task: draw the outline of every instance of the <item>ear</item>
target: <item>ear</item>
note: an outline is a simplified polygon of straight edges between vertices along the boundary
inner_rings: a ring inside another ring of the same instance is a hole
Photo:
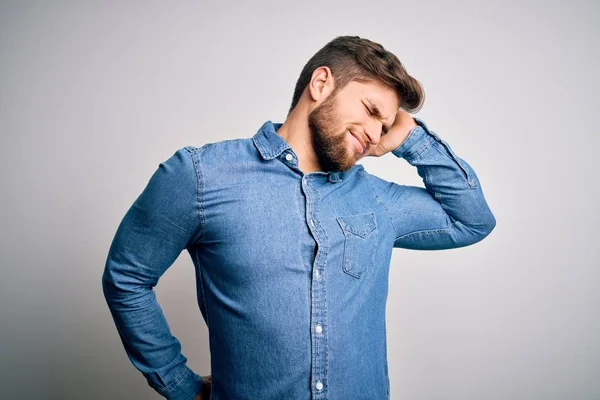
[[[329,67],[325,66],[321,66],[314,70],[310,81],[308,85],[308,89],[309,99],[318,103],[320,103],[326,98],[330,95],[334,88],[335,83],[334,78],[331,71]]]

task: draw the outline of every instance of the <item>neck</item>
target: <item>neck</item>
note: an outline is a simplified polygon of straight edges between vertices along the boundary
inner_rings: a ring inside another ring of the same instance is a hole
[[[292,148],[298,157],[298,168],[305,173],[320,171],[322,170],[315,153],[311,138],[311,132],[308,123],[308,114],[299,103],[289,115],[286,120],[277,132]]]

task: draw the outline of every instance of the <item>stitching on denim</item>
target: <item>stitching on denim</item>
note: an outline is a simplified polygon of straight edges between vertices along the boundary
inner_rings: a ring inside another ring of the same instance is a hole
[[[310,295],[310,300],[311,308],[310,312],[311,328],[310,344],[311,360],[311,393],[313,393],[314,389],[312,389],[312,378],[316,371],[317,361],[317,353],[318,352],[314,351],[316,339],[312,332],[312,316],[317,305],[314,298],[313,294],[315,285],[319,285],[313,280],[311,280]],[[312,206],[309,207],[310,204],[311,194],[310,188],[308,184],[304,185],[304,178],[301,182],[301,184],[305,190],[306,205],[305,212],[307,213],[312,210]],[[318,253],[320,250],[320,246],[319,242],[318,237],[314,240],[317,242],[317,254],[315,254],[315,262],[317,262],[317,269],[318,267]],[[320,272],[320,279],[324,279],[322,274]]]
[[[386,338],[384,341],[384,363],[383,367],[385,372],[386,380],[386,388],[387,400],[389,400],[390,396],[390,387],[389,370],[387,352],[388,352],[387,339],[387,329],[385,320],[384,318],[383,324],[383,328],[386,333]]]
[[[457,156],[449,147],[449,146],[441,142],[438,146],[435,146],[438,152],[445,157],[448,157],[457,164],[460,170],[463,177],[469,186],[472,188],[474,187],[474,181],[471,176],[471,174],[468,169],[463,166]],[[442,147],[446,149],[447,153],[442,151]]]
[[[200,156],[206,149],[214,145],[213,143],[209,143],[199,148],[195,148],[193,154],[194,166],[196,171],[198,184],[197,191],[197,205],[198,213],[201,225],[201,234],[199,240],[200,240],[204,237],[205,215],[204,209],[202,207],[204,188],[204,176],[200,167]],[[194,252],[197,268],[199,267],[201,292],[207,317],[207,326],[210,332],[209,322],[210,320],[205,295],[202,270],[198,256],[197,249]],[[232,141],[236,141],[239,139],[234,139]]]
[[[171,383],[163,389],[160,390],[166,394],[170,394],[176,387],[180,382],[190,374],[191,374],[191,370],[189,370],[187,366],[184,365],[184,370],[174,379],[172,383]]]
[[[322,230],[318,212],[315,216],[316,226],[320,228],[314,230],[316,231],[317,241],[318,248],[322,255],[320,259],[323,259],[323,270],[324,272],[327,262],[328,246],[329,240],[326,232],[323,228]],[[324,332],[328,332],[326,290],[325,274],[321,272],[320,277],[323,307],[319,308],[321,311],[322,319],[321,323],[324,328]],[[321,395],[326,395],[328,390],[328,338],[324,336],[323,352],[324,364],[322,369],[324,378],[323,379],[324,389],[318,393]],[[307,183],[307,191],[314,199],[313,204],[320,204],[321,199],[317,190],[313,191]],[[312,352],[313,368],[316,369],[317,362],[316,357],[317,357],[316,352]],[[311,295],[311,304],[314,310],[318,305],[312,299],[312,293]],[[312,339],[313,335],[311,332],[311,347],[313,342]],[[313,290],[311,286],[311,294]],[[311,210],[315,209],[313,206]],[[310,372],[314,371],[312,368]]]
[[[200,223],[200,236],[198,240],[202,239],[204,235],[204,223],[205,225],[204,211],[202,207],[204,182],[203,175],[200,168],[199,161],[200,154],[203,150],[210,145],[206,145],[199,149],[188,147],[186,149],[192,158],[196,174],[197,182],[197,206],[198,216]]]
[[[426,184],[426,189],[429,193],[433,192],[433,196],[436,201],[441,205],[440,200],[440,193],[435,190],[434,185],[432,185],[430,172],[428,166],[424,165],[420,165],[424,175],[424,181]]]
[[[344,216],[336,217],[338,223],[344,232],[344,247],[342,263],[343,267],[343,271],[349,275],[359,279],[365,274],[372,270],[375,266],[375,257],[379,244],[379,231],[377,223],[376,213],[370,212],[365,214],[371,215],[374,224],[372,229],[367,236],[363,237],[352,231],[345,228]],[[350,267],[347,261],[347,250],[349,247],[348,240],[348,233],[359,238],[358,240],[361,245],[357,244],[354,246],[365,246],[367,241],[372,241],[375,243],[371,246],[369,246],[367,251],[370,253],[370,260],[367,268],[363,268],[357,271],[353,271]]]
[[[265,146],[263,146],[262,141],[259,136],[256,136],[252,138],[252,140],[258,149],[261,156],[264,160],[272,160],[274,157],[270,154]]]
[[[324,383],[324,389],[320,394],[326,395],[328,392],[329,383],[328,382],[328,362],[329,358],[328,356],[329,352],[328,341],[329,334],[327,316],[327,295],[325,279],[325,275],[324,272],[321,276],[323,299],[323,305],[322,312],[323,318],[322,323],[325,329],[324,329],[328,334],[324,341],[324,365],[323,369]],[[319,229],[323,233],[324,241],[322,248],[324,255],[323,260],[324,258],[323,272],[325,269],[327,260],[329,240],[325,229],[321,228],[321,224],[319,218],[319,214],[315,217],[317,218]],[[321,204],[321,198],[319,192],[315,190],[315,194],[316,204]]]
[[[415,135],[418,130],[418,128],[423,128],[422,126],[418,125],[418,126],[410,130],[409,133],[402,143],[391,152],[396,153],[402,153],[406,151],[405,149],[406,147]]]
[[[420,158],[424,153],[430,149],[435,141],[431,136],[427,136],[426,142],[425,143],[421,149],[411,157],[407,158],[405,156],[405,158],[412,166],[412,163]]]
[[[405,234],[398,237],[395,240],[403,239],[409,237],[413,235],[424,234],[424,235],[428,234],[432,234],[439,233],[452,230],[457,225],[460,223],[457,219],[445,228],[440,228],[425,230],[416,231]]]
[[[300,205],[300,201],[302,197],[301,183],[300,181],[300,185],[295,186],[294,194],[296,209],[298,217],[304,227],[307,223],[306,218],[302,216]],[[302,250],[302,246],[295,246],[298,250],[297,254],[299,258],[301,264],[303,264]],[[312,272],[312,265],[310,265],[311,270],[308,276],[310,284]]]
[[[205,295],[204,284],[204,278],[203,273],[198,255],[198,251],[197,248],[194,252],[194,257],[196,261],[196,265],[199,270],[200,276],[200,283],[202,298],[204,304],[204,308],[206,313],[206,322],[209,333],[209,337],[210,335],[210,324],[209,309],[208,309]]]
[[[380,205],[383,207],[390,222],[392,227],[392,230],[394,230],[394,225],[392,217],[390,212],[387,206],[381,199],[372,181],[373,178],[371,177],[369,173],[364,170],[359,171],[364,173],[367,177],[367,181],[368,181],[372,191]],[[393,182],[392,182],[390,183],[397,184]]]
[[[276,150],[271,151],[271,149],[263,146],[260,137],[254,136],[252,140],[260,152],[262,157],[268,160],[276,159],[280,154],[284,151],[291,147],[286,143],[282,143],[278,146]],[[228,142],[240,140],[246,140],[244,139],[230,139],[223,142]]]
[[[261,156],[264,156],[263,152],[262,147],[257,137],[253,137],[252,140],[254,144],[257,148],[261,154]]]
[[[350,233],[363,239],[365,239],[370,236],[371,233],[377,228],[377,224],[375,215],[372,211],[367,213],[356,214],[340,216],[336,217],[336,219],[344,232]],[[371,217],[372,224],[369,224],[369,231],[363,234],[349,222],[355,215],[370,215]]]
[[[282,143],[284,144],[280,144],[280,145],[275,152],[274,151],[273,158],[279,157],[278,156],[286,150],[290,148],[290,146],[286,143]]]

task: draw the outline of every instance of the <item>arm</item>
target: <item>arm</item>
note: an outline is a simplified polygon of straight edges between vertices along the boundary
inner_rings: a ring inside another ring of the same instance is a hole
[[[132,363],[145,377],[149,385],[166,398],[176,400],[191,400],[201,391],[202,379],[186,366],[187,359],[181,352],[180,342],[171,333],[163,312],[156,299],[154,289],[160,277],[173,263],[185,248],[196,241],[201,234],[201,224],[197,206],[198,196],[198,180],[192,156],[193,148],[183,148],[158,166],[145,188],[127,212],[119,225],[109,250],[102,279],[103,292],[128,357]]]
[[[426,188],[396,184],[370,175],[371,181],[379,198],[389,213],[396,235],[394,247],[410,249],[429,250],[451,249],[470,245],[482,240],[494,229],[496,222],[483,194],[481,185],[475,172],[467,162],[456,155],[452,148],[434,132],[430,130],[422,120],[413,118],[417,124],[408,134],[399,146],[390,152],[399,158],[403,158],[410,164],[416,167],[418,173],[423,179]]]

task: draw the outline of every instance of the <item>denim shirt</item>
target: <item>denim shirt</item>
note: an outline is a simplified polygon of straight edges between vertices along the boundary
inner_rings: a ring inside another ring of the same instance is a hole
[[[391,154],[415,166],[426,187],[409,186],[383,180],[356,163],[349,171],[303,173],[298,167],[297,154],[277,132],[283,124],[266,121],[254,136],[180,148],[159,166],[120,223],[109,250],[102,281],[105,298],[130,361],[144,376],[151,387],[168,399],[191,400],[201,391],[202,378],[188,367],[178,339],[173,336],[152,289],[184,249],[190,254],[195,270],[198,303],[209,332],[212,384],[211,399],[309,400],[390,399],[385,318],[389,267],[393,248],[436,250],[464,247],[484,239],[497,224],[485,200],[479,179],[470,165],[420,119],[413,117],[418,124]]]

